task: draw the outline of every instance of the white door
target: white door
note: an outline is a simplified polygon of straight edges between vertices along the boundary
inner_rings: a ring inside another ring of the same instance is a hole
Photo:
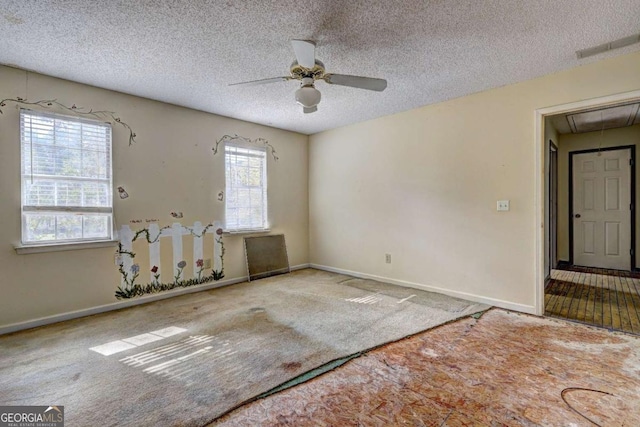
[[[631,194],[631,149],[621,149],[599,152],[574,154],[572,167],[573,173],[573,242],[574,264],[584,266],[626,270],[631,269],[631,212],[630,208]]]

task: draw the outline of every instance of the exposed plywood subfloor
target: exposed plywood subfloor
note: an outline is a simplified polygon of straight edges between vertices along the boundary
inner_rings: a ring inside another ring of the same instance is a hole
[[[640,278],[636,275],[629,272],[583,268],[573,268],[569,270],[552,270],[551,276],[545,287],[545,315],[573,320],[601,327],[640,335]]]
[[[466,318],[382,347],[354,360],[335,370],[295,387],[244,406],[218,420],[215,426],[278,425],[312,426],[401,425],[450,426],[538,426],[594,425],[568,407],[561,397],[562,390],[572,387],[591,389],[609,393],[577,390],[566,392],[564,397],[576,410],[603,426],[640,426],[640,339],[634,336],[610,332],[577,324],[493,309],[479,319]]]

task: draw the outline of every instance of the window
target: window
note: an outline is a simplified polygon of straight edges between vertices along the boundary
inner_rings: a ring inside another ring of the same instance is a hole
[[[20,124],[22,155],[22,244],[43,244],[110,240],[112,236],[112,199],[111,126],[104,123],[21,109]]]
[[[225,160],[226,196],[225,210],[226,230],[233,231],[263,230],[267,228],[267,191],[266,148],[249,146],[233,143],[225,143]]]

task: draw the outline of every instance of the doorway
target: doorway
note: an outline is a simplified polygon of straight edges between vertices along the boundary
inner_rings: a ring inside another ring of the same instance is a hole
[[[540,315],[553,316],[640,335],[640,275],[636,263],[635,228],[640,217],[634,207],[638,189],[635,173],[635,153],[640,141],[640,90],[634,92],[535,111],[539,126],[536,137],[539,156],[537,160],[541,171],[537,195],[540,206],[538,217],[542,226],[539,234],[536,312]]]

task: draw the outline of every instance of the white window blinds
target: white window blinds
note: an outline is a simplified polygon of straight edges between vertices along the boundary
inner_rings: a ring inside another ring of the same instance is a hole
[[[21,109],[20,123],[22,158],[22,243],[45,243],[112,239],[112,201],[111,128],[108,124]]]
[[[261,147],[248,147],[241,144],[225,143],[225,174],[226,182],[225,213],[226,229],[230,231],[258,230],[267,228],[267,190],[266,149]]]

